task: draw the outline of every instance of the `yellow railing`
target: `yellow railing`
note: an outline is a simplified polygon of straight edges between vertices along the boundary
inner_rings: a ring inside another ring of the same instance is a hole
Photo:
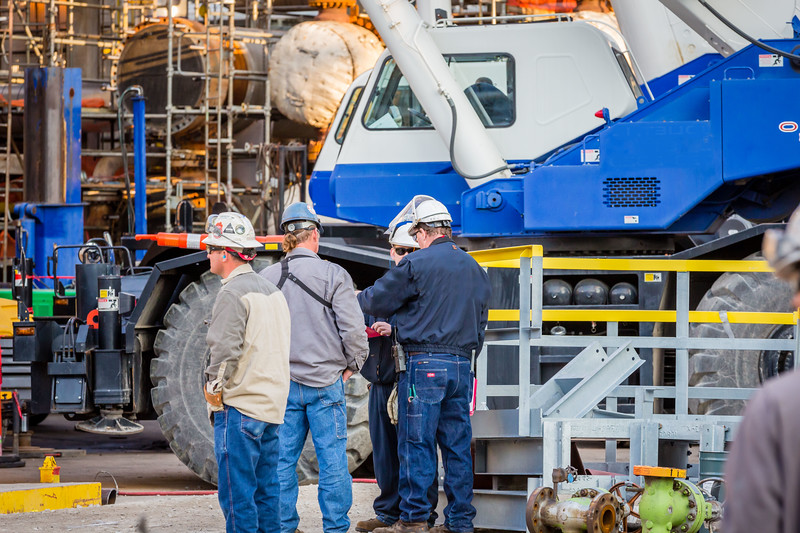
[[[541,258],[543,270],[615,271],[644,272],[650,271],[665,272],[773,272],[764,260],[684,260],[668,258],[593,258],[543,257],[543,248],[538,245],[521,246],[469,252],[482,266],[493,268],[510,268],[519,269],[521,258]],[[564,321],[627,322],[676,322],[678,313],[674,310],[641,310],[637,309],[609,310],[599,306],[595,309],[563,309],[542,308],[542,320],[550,322]],[[728,322],[732,324],[795,324],[798,320],[798,313],[760,312],[737,312],[731,311],[726,314]],[[689,323],[722,323],[723,319],[717,311],[689,311]],[[519,309],[494,309],[489,312],[489,321],[519,321]]]
[[[587,309],[552,309],[544,308],[542,312],[542,321],[553,322],[577,322],[584,321],[607,322],[676,322],[677,312],[673,310],[645,310],[631,309],[623,310]],[[791,313],[769,312],[726,312],[727,322],[733,324],[796,324],[799,314],[795,311]],[[710,311],[689,311],[689,323],[722,323],[723,321],[718,312]],[[489,311],[489,321],[519,321],[519,310],[513,309],[498,309]]]

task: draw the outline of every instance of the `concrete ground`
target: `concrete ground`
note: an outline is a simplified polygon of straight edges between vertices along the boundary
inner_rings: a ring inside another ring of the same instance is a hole
[[[202,481],[173,455],[156,421],[144,421],[145,430],[139,435],[123,438],[114,438],[88,434],[74,430],[74,423],[52,414],[41,424],[35,427],[31,444],[36,447],[64,450],[64,455],[55,459],[61,468],[61,482],[85,482],[100,481],[105,489],[114,486],[113,476],[121,492],[164,491],[211,491],[216,488]],[[0,515],[0,533],[17,533],[33,531],[151,532],[224,532],[224,520],[215,495],[189,496],[131,496],[119,495],[115,504],[109,506],[8,515]],[[301,518],[300,529],[306,533],[322,533],[322,520],[317,501],[317,486],[301,486],[297,509]],[[353,487],[354,500],[350,516],[354,528],[356,521],[373,517],[372,503],[378,492],[376,484],[356,483]],[[0,469],[0,485],[19,483],[38,483],[42,458],[25,458],[26,464],[23,468]],[[601,443],[594,443],[581,451],[585,461],[602,461],[604,454]],[[621,450],[621,455],[627,455],[627,450]]]
[[[100,481],[105,488],[114,486],[112,474],[122,492],[160,491],[215,490],[212,486],[200,479],[174,456],[155,421],[144,421],[145,431],[133,437],[113,438],[87,434],[73,430],[74,424],[52,414],[35,429],[31,445],[59,450],[85,450],[85,456],[67,452],[56,460],[61,469],[61,482],[85,482]],[[115,505],[0,516],[0,532],[17,533],[33,531],[152,532],[224,532],[224,519],[214,495],[198,496],[118,496]],[[322,522],[317,499],[317,486],[300,487],[298,510],[301,517],[300,529],[307,533],[322,532]],[[372,516],[372,502],[377,494],[377,485],[357,483],[353,485],[354,501],[350,514],[352,523]],[[27,458],[25,468],[0,469],[0,484],[38,483],[42,458]]]

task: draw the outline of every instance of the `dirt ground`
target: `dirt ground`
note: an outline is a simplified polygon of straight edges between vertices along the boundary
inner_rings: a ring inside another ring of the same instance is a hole
[[[75,431],[71,423],[58,416],[51,416],[35,429],[31,445],[65,450],[64,456],[56,459],[61,471],[61,482],[83,482],[100,481],[104,487],[113,487],[114,483],[109,474],[113,475],[121,492],[195,490],[211,490],[215,489],[197,477],[172,454],[155,421],[144,421],[145,431],[137,436],[120,439],[91,435]],[[224,532],[224,519],[214,494],[201,496],[119,496],[114,505],[79,509],[70,509],[0,516],[0,533],[19,533],[35,531],[148,532]],[[322,521],[317,500],[317,486],[300,487],[297,511],[301,517],[300,529],[306,533],[322,532]],[[356,521],[372,517],[372,502],[378,492],[375,484],[355,483],[353,487],[354,500],[350,516],[354,528]],[[24,468],[0,469],[0,485],[19,483],[38,483],[41,458],[26,458]]]

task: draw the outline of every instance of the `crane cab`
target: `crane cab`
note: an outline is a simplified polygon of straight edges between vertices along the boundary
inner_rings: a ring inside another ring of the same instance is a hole
[[[595,114],[606,107],[612,119],[624,116],[636,109],[641,92],[627,61],[603,32],[585,22],[533,23],[436,27],[428,29],[449,68],[504,159],[513,163],[539,160],[560,147],[602,126],[605,122]],[[429,194],[444,202],[455,218],[456,231],[460,223],[460,195],[471,186],[453,170],[449,147],[437,133],[389,51],[384,52],[366,81],[358,79],[345,96],[311,180],[311,193],[317,213],[342,219],[386,226],[396,212],[413,194]],[[471,133],[459,128],[455,143]],[[417,68],[426,69],[424,57]]]

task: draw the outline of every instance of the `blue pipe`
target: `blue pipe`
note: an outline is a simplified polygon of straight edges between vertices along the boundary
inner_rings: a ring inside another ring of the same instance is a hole
[[[143,234],[147,233],[146,192],[146,164],[145,141],[145,98],[140,95],[135,95],[132,99],[133,121],[134,129],[133,133],[134,141],[134,175],[135,197],[135,234]]]

